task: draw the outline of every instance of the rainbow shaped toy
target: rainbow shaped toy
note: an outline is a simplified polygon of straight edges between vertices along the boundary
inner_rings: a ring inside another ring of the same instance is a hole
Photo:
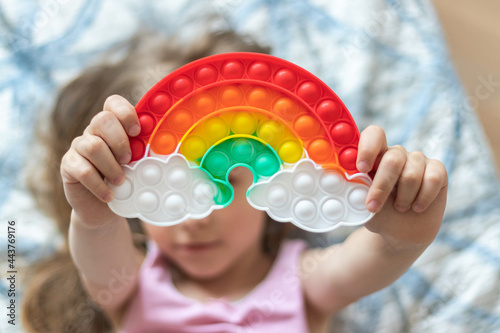
[[[370,176],[357,172],[356,163],[359,132],[347,108],[326,84],[307,71],[291,63],[269,55],[250,53],[228,53],[208,57],[190,63],[169,74],[144,95],[136,107],[142,130],[138,136],[129,138],[132,151],[132,162],[123,166],[126,176],[125,182],[119,186],[110,185],[116,197],[108,205],[117,214],[126,217],[136,217],[153,224],[167,226],[176,224],[188,219],[199,219],[207,216],[215,209],[222,209],[232,201],[234,193],[228,178],[229,173],[235,166],[246,166],[253,172],[254,182],[247,191],[248,202],[255,208],[266,211],[273,219],[282,222],[291,222],[303,229],[315,232],[329,231],[341,225],[358,225],[366,222],[374,215],[367,210],[364,202],[371,182]]]

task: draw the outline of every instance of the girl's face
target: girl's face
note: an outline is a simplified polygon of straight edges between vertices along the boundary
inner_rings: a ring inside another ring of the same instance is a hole
[[[247,256],[264,256],[261,243],[265,226],[266,214],[250,206],[246,199],[246,192],[253,180],[253,174],[246,167],[237,167],[231,171],[229,179],[234,189],[234,197],[232,202],[229,206],[213,212],[208,217],[198,220],[188,220],[174,226],[164,227],[143,223],[144,228],[150,239],[154,240],[162,253],[172,261],[187,275],[196,279],[210,279],[228,270]]]

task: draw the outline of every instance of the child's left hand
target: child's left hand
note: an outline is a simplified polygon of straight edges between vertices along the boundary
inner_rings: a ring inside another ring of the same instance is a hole
[[[366,199],[367,209],[376,214],[365,226],[368,230],[378,233],[395,247],[428,244],[433,241],[440,227],[445,208],[448,182],[446,169],[440,161],[428,158],[420,152],[407,152],[402,146],[394,146],[388,147],[384,131],[379,126],[370,126],[361,133],[358,149],[357,166],[359,171],[367,173],[376,169],[376,173]]]

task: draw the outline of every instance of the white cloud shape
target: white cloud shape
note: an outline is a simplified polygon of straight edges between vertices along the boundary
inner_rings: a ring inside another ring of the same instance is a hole
[[[294,165],[292,169],[281,170],[267,180],[254,184],[249,188],[247,196],[248,202],[257,209],[266,211],[272,219],[282,222],[291,222],[300,228],[313,232],[324,232],[332,230],[342,225],[360,225],[372,218],[373,214],[366,209],[365,200],[372,180],[365,174],[358,173],[352,176],[346,175],[348,181],[339,173],[332,170],[325,170],[309,159],[303,159]],[[351,181],[359,178],[363,183]]]
[[[220,193],[216,184],[204,170],[197,168],[190,168],[187,160],[181,154],[172,154],[166,159],[161,159],[157,157],[146,157],[140,160],[132,166],[122,166],[126,176],[125,182],[118,187],[108,183],[114,194],[114,199],[108,204],[111,210],[120,216],[132,218],[136,217],[155,225],[168,226],[176,224],[190,218],[199,219],[207,216],[215,209],[220,209],[225,206],[216,204],[214,198]]]
[[[265,211],[276,221],[291,222],[302,229],[313,232],[324,232],[332,230],[342,225],[358,225],[367,222],[373,215],[366,208],[364,204],[371,180],[366,174],[356,174],[346,178],[336,171],[323,169],[310,159],[302,159],[290,169],[281,170],[268,179],[258,181],[249,188],[247,194],[248,202],[257,209]],[[210,215],[213,210],[224,208],[232,197],[232,190],[226,182],[215,180],[203,169],[190,167],[184,156],[180,154],[173,154],[164,159],[157,157],[145,157],[131,166],[123,166],[126,178],[122,185],[114,186],[108,183],[114,193],[114,199],[108,204],[111,210],[122,217],[137,218],[155,225],[168,226],[176,224],[188,219],[199,219]],[[352,182],[356,177],[363,182]]]

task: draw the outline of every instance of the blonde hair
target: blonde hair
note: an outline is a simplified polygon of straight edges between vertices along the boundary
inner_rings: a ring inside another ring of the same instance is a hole
[[[118,94],[124,96],[133,104],[157,81],[174,69],[199,58],[218,53],[238,51],[269,53],[269,49],[258,45],[250,39],[241,37],[229,30],[210,34],[189,45],[184,45],[178,41],[149,33],[141,33],[110,55],[111,60],[115,54],[122,54],[122,60],[116,62],[110,61],[89,68],[60,90],[50,118],[48,131],[41,139],[48,148],[43,162],[38,164],[39,172],[29,181],[30,187],[39,205],[56,223],[61,234],[66,238],[69,226],[71,208],[65,198],[59,170],[59,163],[75,137],[81,134],[94,116],[101,111],[105,100],[109,95]],[[32,268],[32,276],[25,293],[23,307],[23,325],[28,332],[113,332],[111,323],[102,311],[87,295],[65,244],[58,252]],[[263,240],[263,246],[266,253],[275,254],[290,224],[276,223],[269,218]],[[145,237],[137,220],[130,219],[129,223],[138,247],[145,249]]]

